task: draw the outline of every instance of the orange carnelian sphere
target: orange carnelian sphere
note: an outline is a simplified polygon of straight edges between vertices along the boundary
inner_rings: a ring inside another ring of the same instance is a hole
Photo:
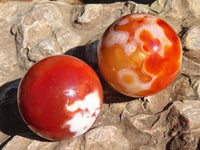
[[[56,140],[60,140],[69,139],[80,135],[84,133],[92,126],[99,115],[102,107],[103,101],[103,92],[102,87],[100,81],[98,77],[91,67],[82,61],[74,57],[70,56],[52,56],[44,59],[40,61],[31,67],[25,75],[21,82],[18,92],[18,104],[21,116],[28,125],[29,128],[37,134],[47,139]]]
[[[123,94],[134,97],[141,97],[151,95],[156,93],[167,87],[175,78],[179,70],[181,63],[182,54],[182,50],[180,42],[178,37],[175,31],[164,21],[155,16],[147,14],[130,14],[119,19],[110,26],[105,32],[102,38],[99,43],[98,52],[98,62],[99,68],[105,80],[116,90]]]

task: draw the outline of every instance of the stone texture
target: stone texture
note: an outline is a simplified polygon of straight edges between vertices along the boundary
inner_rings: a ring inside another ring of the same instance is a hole
[[[124,150],[129,150],[130,148],[129,141],[122,135],[121,130],[114,126],[103,126],[98,128],[90,130],[85,136],[85,149],[88,150],[113,150],[111,149],[119,150],[126,149]]]
[[[199,67],[200,69],[200,64],[195,62],[192,60],[188,58],[183,55],[182,61],[182,65],[180,71],[181,73],[189,76],[196,76],[200,75],[200,71]]]
[[[0,145],[2,145],[9,137],[9,135],[7,135],[2,132],[0,132]]]
[[[25,13],[16,24],[13,25],[12,29],[12,33],[15,35],[17,52],[17,56],[19,60],[19,65],[22,70],[26,70],[36,62],[48,56],[55,55],[63,54],[70,49],[79,45],[84,45],[90,41],[94,41],[102,34],[106,27],[118,18],[129,13],[134,12],[147,12],[150,10],[148,8],[142,5],[138,5],[134,3],[118,3],[107,5],[100,4],[98,5],[94,4],[80,5],[69,5],[61,1],[56,2],[39,2],[34,4],[34,6],[30,7],[28,12]],[[89,28],[90,32],[87,32]]]
[[[200,150],[199,140],[200,136],[200,48],[199,42],[200,30],[200,15],[199,0],[157,0],[150,5],[142,4],[138,4],[134,2],[118,2],[107,4],[103,3],[99,4],[69,5],[70,2],[65,0],[52,1],[44,0],[35,0],[32,2],[12,2],[0,3],[0,109],[0,149],[9,150],[17,149],[24,150],[62,150],[66,149],[73,150],[135,150]],[[102,113],[94,125],[86,134],[70,140],[53,142],[40,138],[29,130],[20,117],[17,106],[17,90],[20,80],[28,69],[36,62],[48,56],[63,54],[72,55],[81,59],[92,66],[99,76],[101,80],[104,91],[104,101]],[[159,93],[151,96],[140,98],[131,98],[118,93],[106,84],[98,70],[96,56],[97,52],[98,40],[109,25],[114,21],[125,14],[140,12],[155,14],[169,23],[175,30],[179,36],[182,43],[183,51],[182,65],[178,75],[171,85]],[[72,1],[75,3],[80,3],[80,1]]]
[[[189,150],[187,149],[194,150],[198,150],[200,148],[199,143],[199,135],[200,137],[199,133],[195,134],[194,133],[192,134],[188,133],[184,133],[182,134],[181,134],[172,139],[168,144],[167,147],[168,150],[180,149],[181,150]]]
[[[184,55],[188,58],[192,59],[195,62],[200,63],[200,25],[195,25],[191,27],[190,27],[184,35],[183,37],[183,41],[184,47],[187,51],[184,52]]]
[[[69,4],[73,4],[74,5],[74,4],[82,4],[82,1],[79,0],[55,0],[55,1],[62,1],[62,2],[65,2]],[[41,0],[0,0],[0,3],[10,2],[9,1],[20,1],[21,2],[41,1]],[[42,1],[45,1],[45,0]],[[46,0],[47,1],[47,0]]]
[[[18,59],[16,51],[15,37],[10,33],[11,28],[13,24],[19,21],[21,16],[30,9],[31,5],[34,5],[30,3],[21,3],[21,6],[19,5],[15,2],[8,2],[9,3],[1,4],[0,5],[0,31],[0,78],[0,85],[7,82],[21,77],[22,75],[18,65]],[[13,3],[14,3],[14,7],[13,8]]]
[[[16,149],[17,150],[26,149],[27,145],[31,144],[32,140],[27,138],[24,138],[20,136],[16,136],[12,138],[12,140],[3,147],[3,150],[7,150]]]
[[[125,122],[125,131],[124,133],[126,138],[130,141],[132,145],[131,149],[138,149],[143,145],[147,145],[153,149],[163,149],[167,148],[174,149],[179,149],[181,146],[189,149],[195,147],[197,148],[198,144],[199,134],[200,134],[199,127],[200,102],[193,100],[185,100],[183,101],[175,101],[170,105],[166,107],[163,111],[154,115],[149,115],[141,114],[131,117],[127,117],[127,120],[123,122]],[[188,142],[187,139],[189,134],[190,139]],[[190,144],[193,142],[195,145]],[[182,140],[181,138],[182,135]]]
[[[158,3],[157,6],[161,5],[161,10],[159,14],[158,15],[170,24],[178,34],[180,32],[183,30],[183,27],[187,27],[187,28],[195,24],[197,24],[196,25],[200,23],[199,11],[198,8],[200,6],[195,4],[199,3],[199,0],[175,0],[177,1],[171,0],[160,0],[156,2],[155,1],[155,6],[157,2]]]
[[[153,4],[152,2],[151,8],[150,6],[151,10],[152,10],[158,13],[162,12],[165,7],[165,6],[167,2],[167,0],[156,0]]]

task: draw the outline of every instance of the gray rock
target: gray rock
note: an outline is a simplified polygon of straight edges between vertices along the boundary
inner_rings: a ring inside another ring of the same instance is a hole
[[[21,77],[22,75],[18,63],[18,59],[16,51],[15,37],[10,32],[12,25],[19,21],[23,14],[29,10],[33,4],[23,3],[22,2],[20,6],[17,2],[7,2],[9,3],[0,4],[0,30],[0,77],[0,85],[4,85],[3,84],[13,80]]]
[[[182,63],[180,71],[181,73],[189,76],[196,76],[200,75],[200,64],[195,62],[192,60],[184,56],[183,55],[182,62]]]
[[[150,8],[154,11],[158,13],[162,12],[165,7],[165,6],[167,2],[167,0],[157,0],[153,3],[152,4]]]
[[[185,100],[183,101],[175,101],[170,105],[166,107],[163,111],[154,115],[150,115],[140,114],[133,117],[128,117],[125,123],[125,127],[124,132],[125,136],[132,144],[132,149],[136,149],[144,146],[142,145],[147,145],[153,149],[164,149],[168,147],[173,147],[173,149],[177,149],[181,145],[186,147],[189,149],[193,147],[198,147],[198,140],[200,132],[199,123],[200,123],[199,119],[200,111],[200,101],[190,100]],[[191,137],[192,140],[186,140],[188,133]],[[193,140],[195,145],[191,145],[191,141]],[[185,139],[180,139],[181,134]],[[194,140],[192,137],[196,137]]]
[[[174,95],[174,100],[192,99],[198,99],[199,96],[198,95],[196,91],[194,86],[199,86],[194,84],[193,82],[193,86],[191,83],[192,79],[185,76],[179,76],[179,78],[178,79],[174,81],[173,87],[172,87]],[[196,79],[197,79],[195,76],[194,80]],[[194,82],[195,82],[195,81],[192,81]],[[197,83],[195,84],[199,84]],[[198,82],[197,80],[196,83],[197,81]]]
[[[164,4],[164,8],[162,7],[161,12],[160,11],[159,16],[169,23],[174,29],[178,34],[180,31],[181,33],[183,25],[185,27],[189,27],[195,24],[199,24],[200,19],[199,16],[199,8],[198,10],[199,5],[196,4],[199,3],[199,0],[175,0],[177,1],[172,0],[168,0],[166,1],[162,0],[157,2],[158,3],[162,6],[163,6]]]
[[[166,148],[169,150],[179,149],[182,150],[198,150],[199,148],[199,135],[200,137],[199,133],[195,134],[196,133],[190,134],[192,133],[183,133],[181,134],[176,136],[168,143]]]
[[[30,139],[19,136],[14,136],[10,142],[6,144],[3,148],[3,150],[9,150],[13,149],[18,150],[26,149],[29,144],[31,144],[32,140]]]
[[[184,56],[185,56],[190,59],[194,61],[195,62],[200,63],[200,25],[195,25],[191,27],[190,27],[184,35],[182,39],[184,47],[187,50],[184,52]]]
[[[108,5],[98,5],[94,4],[82,5],[75,5],[73,6],[63,2],[38,2],[31,6],[29,11],[24,13],[19,19],[18,23],[12,27],[12,32],[16,37],[17,57],[19,61],[19,65],[23,72],[26,70],[36,62],[48,56],[62,54],[75,47],[80,45],[84,45],[90,41],[95,41],[113,21],[122,16],[132,12],[147,12],[149,11],[148,7],[129,2],[123,3],[116,3]]]
[[[87,134],[86,132],[85,139],[85,150],[114,150],[112,149],[118,150],[122,150],[122,149],[126,150],[130,150],[130,145],[128,140],[126,139],[118,128],[114,126],[104,126],[90,130]]]
[[[84,138],[83,136],[79,136],[79,137],[69,140],[65,140],[60,142],[56,142],[56,146],[52,149],[55,150],[66,150],[64,149],[71,150],[84,150],[84,147],[83,142]],[[39,148],[42,149],[42,147]],[[51,141],[50,143],[52,143]]]
[[[48,56],[54,55],[63,54],[63,53],[62,49],[65,47],[60,47],[64,45],[63,44],[62,40],[66,38],[70,39],[72,38],[69,38],[70,34],[73,38],[73,33],[70,31],[63,28],[62,29],[63,25],[63,16],[57,5],[53,3],[39,3],[34,5],[35,6],[26,13],[24,15],[21,19],[18,24],[16,24],[13,28],[13,33],[15,34],[16,38],[16,43],[18,58],[20,58],[19,61],[20,68],[23,70],[27,70],[34,63]],[[71,7],[69,5],[65,4],[67,7]],[[58,34],[55,33],[57,30]],[[68,15],[65,17],[69,17]],[[58,5],[60,5],[59,2]],[[61,43],[61,45],[58,44]]]

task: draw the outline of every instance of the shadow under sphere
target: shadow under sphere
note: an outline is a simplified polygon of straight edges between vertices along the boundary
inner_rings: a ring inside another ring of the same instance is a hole
[[[0,131],[12,137],[16,135],[25,136],[23,137],[28,137],[28,138],[42,141],[46,141],[46,140],[40,137],[31,131],[22,119],[18,109],[17,98],[17,93],[20,82],[21,79],[16,79],[18,80],[11,81],[5,84],[0,87]],[[7,143],[3,143],[4,146]],[[1,144],[0,148],[2,146]]]

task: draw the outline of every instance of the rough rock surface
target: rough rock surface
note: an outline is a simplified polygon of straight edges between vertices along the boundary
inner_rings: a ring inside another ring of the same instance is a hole
[[[151,4],[139,4],[133,1],[96,4],[94,3],[81,5],[69,5],[69,1],[63,0],[54,1],[42,0],[36,0],[32,2],[19,2],[15,1],[3,3],[0,3],[0,149],[7,150],[62,150],[66,149],[71,150],[155,150],[200,150],[200,43],[200,0],[157,0]],[[42,139],[29,130],[22,120],[19,114],[16,101],[17,97],[17,90],[20,80],[28,69],[36,62],[48,56],[61,54],[70,54],[83,60],[93,67],[101,79],[104,90],[104,103],[102,112],[99,118],[94,125],[86,134],[70,140],[53,142]],[[113,90],[103,81],[96,64],[96,52],[98,40],[109,25],[118,18],[127,14],[137,12],[150,13],[158,16],[167,21],[175,30],[179,36],[182,43],[183,51],[182,65],[179,74],[172,84],[159,93],[148,97],[139,98],[133,98],[122,95]]]

